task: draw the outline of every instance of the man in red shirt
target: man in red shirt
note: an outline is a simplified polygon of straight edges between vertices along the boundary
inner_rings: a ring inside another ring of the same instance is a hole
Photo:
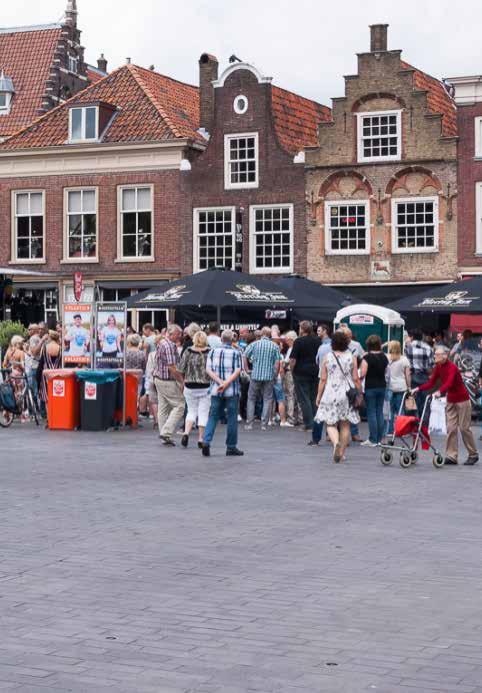
[[[471,419],[472,409],[469,396],[457,366],[448,359],[449,351],[446,347],[440,346],[435,349],[435,366],[428,381],[414,390],[414,394],[418,391],[433,391],[438,388],[432,396],[437,397],[447,396],[446,414],[447,426],[446,458],[445,464],[453,465],[458,464],[458,431],[460,430],[463,442],[468,452],[468,458],[464,464],[471,466],[478,462],[479,458],[471,427]]]

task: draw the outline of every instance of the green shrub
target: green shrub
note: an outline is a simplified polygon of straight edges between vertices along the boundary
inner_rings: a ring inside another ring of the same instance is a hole
[[[8,347],[10,343],[11,338],[15,335],[19,335],[25,338],[29,337],[26,329],[20,322],[16,322],[8,320],[6,321],[0,321],[0,350],[4,353]]]

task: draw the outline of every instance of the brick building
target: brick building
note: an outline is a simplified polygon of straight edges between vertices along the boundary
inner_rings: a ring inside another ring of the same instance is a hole
[[[97,68],[86,64],[84,58],[84,49],[80,42],[81,33],[77,25],[77,11],[76,0],[69,0],[63,20],[58,23],[0,29],[0,142],[31,123],[35,118],[61,103],[89,85],[105,76],[107,69],[107,62],[103,55],[99,58]]]
[[[303,147],[315,144],[318,124],[331,118],[330,108],[273,85],[271,80],[250,64],[235,61],[218,77],[218,62],[215,57],[203,53],[200,59],[200,126],[210,139],[206,150],[192,161],[192,170],[190,175],[191,207],[185,269],[197,271],[214,266],[225,266],[259,274],[306,273],[306,257],[304,161]]]
[[[462,276],[467,275],[482,274],[482,76],[461,76],[447,79],[454,88],[457,107],[458,138],[458,246],[459,272]]]
[[[331,117],[328,108],[274,86],[251,65],[235,62],[218,79],[218,62],[206,53],[200,59],[200,89],[130,64],[117,70],[49,112],[0,146],[0,264],[23,270],[41,270],[52,274],[49,280],[28,276],[16,281],[14,315],[25,320],[57,316],[60,302],[72,300],[74,270],[83,272],[86,299],[119,300],[156,283],[213,266],[230,266],[264,274],[306,272],[306,249],[304,147],[315,143],[318,123]],[[130,318],[135,327],[147,321],[162,325],[165,312],[133,312]]]
[[[6,140],[0,148],[0,265],[23,270],[41,270],[51,274],[48,279],[28,276],[15,284],[17,301],[13,307],[13,316],[26,320],[56,317],[59,303],[72,300],[74,270],[83,272],[86,300],[121,299],[142,288],[179,275],[183,263],[181,210],[189,207],[182,170],[196,151],[205,147],[205,138],[198,133],[199,109],[198,89],[128,63],[47,113],[25,129]],[[163,314],[130,315],[134,323],[150,321],[162,324]]]
[[[344,286],[361,300],[383,304],[414,291],[422,290],[422,284],[447,281],[457,274],[457,207],[455,201],[457,189],[457,125],[455,105],[443,83],[401,60],[401,51],[387,49],[387,25],[373,25],[371,29],[371,51],[358,55],[358,74],[345,77],[345,96],[333,100],[333,121],[320,123],[317,146],[306,150],[306,181],[308,205],[308,278],[315,280]]]

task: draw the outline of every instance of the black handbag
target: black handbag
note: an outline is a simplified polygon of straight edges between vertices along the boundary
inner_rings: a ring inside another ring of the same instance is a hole
[[[348,401],[350,406],[355,409],[361,409],[364,405],[364,398],[363,393],[356,388],[352,386],[341,366],[340,362],[338,358],[334,352],[332,352],[334,357],[343,376],[348,386],[347,392],[346,392]]]

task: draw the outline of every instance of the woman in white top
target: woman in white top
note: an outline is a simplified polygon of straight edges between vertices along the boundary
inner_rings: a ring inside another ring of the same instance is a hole
[[[388,430],[389,435],[393,433],[394,419],[399,412],[403,395],[411,386],[411,377],[410,364],[408,358],[402,355],[400,342],[391,340],[388,344],[388,353],[389,365],[387,370],[388,380],[388,389],[390,397],[390,416]]]

